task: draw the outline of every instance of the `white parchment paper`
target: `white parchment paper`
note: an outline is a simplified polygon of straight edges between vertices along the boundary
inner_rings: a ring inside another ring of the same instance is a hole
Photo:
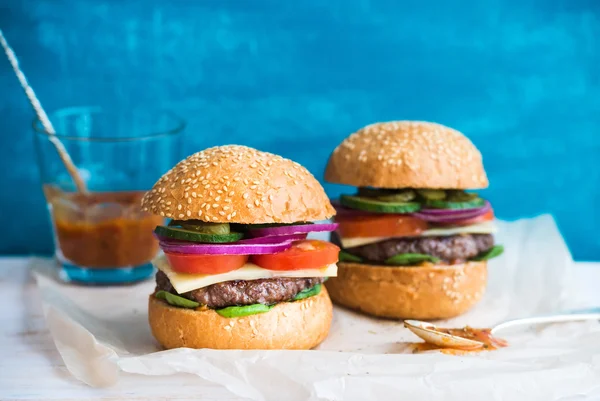
[[[554,325],[505,336],[512,346],[498,351],[461,356],[446,355],[436,352],[424,354],[408,354],[407,342],[420,341],[399,322],[369,318],[340,308],[335,308],[333,325],[329,337],[316,351],[226,351],[181,349],[161,351],[151,335],[147,322],[147,298],[155,284],[151,281],[132,286],[104,288],[67,285],[57,282],[48,263],[38,262],[33,268],[41,292],[46,320],[57,347],[71,374],[94,387],[115,384],[121,372],[149,375],[195,374],[210,382],[222,385],[238,396],[258,400],[365,400],[369,399],[444,400],[557,399],[583,395],[600,388],[600,324],[595,322]],[[438,323],[448,327],[460,327],[466,324],[477,327],[488,327],[507,319],[562,310],[569,307],[569,276],[572,266],[571,256],[550,215],[508,223],[500,221],[497,242],[505,245],[505,255],[490,262],[489,286],[485,297],[475,309],[458,318]]]

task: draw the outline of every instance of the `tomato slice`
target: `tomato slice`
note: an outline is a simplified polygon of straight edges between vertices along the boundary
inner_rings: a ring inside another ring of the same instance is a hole
[[[336,221],[339,225],[337,231],[344,238],[369,237],[398,236],[416,236],[428,229],[428,223],[421,219],[412,216],[388,214],[390,215],[364,215],[336,217]]]
[[[171,253],[165,252],[165,255],[171,267],[175,272],[193,274],[217,274],[227,272],[241,268],[248,261],[249,255],[205,255],[185,254]]]
[[[458,221],[451,223],[437,223],[436,226],[466,226],[484,222],[494,220],[494,213],[491,208],[488,212],[480,216],[474,218]]]
[[[312,269],[322,268],[330,264],[337,262],[340,249],[335,245],[325,241],[315,240],[301,240],[293,242],[291,247],[284,251],[275,254],[265,255],[252,255],[250,260],[257,265],[263,268],[271,270],[289,270]]]

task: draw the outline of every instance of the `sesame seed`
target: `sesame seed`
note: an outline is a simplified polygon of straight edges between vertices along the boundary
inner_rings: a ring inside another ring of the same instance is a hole
[[[197,193],[196,192],[192,192],[192,197],[196,198],[197,197]]]
[[[231,208],[229,206],[225,206],[224,205],[223,210],[228,210]]]
[[[234,216],[238,213],[235,211],[234,210],[231,214],[232,217],[236,217]]]
[[[218,201],[222,198],[219,196],[218,196],[213,200]]]
[[[167,204],[168,206],[172,204],[172,203],[173,202],[170,201],[166,202],[166,206]]]
[[[165,215],[165,214],[162,210],[160,213],[160,216],[164,217]]]
[[[254,201],[254,204],[258,207],[260,204],[259,200],[258,199]]]
[[[182,205],[180,204],[178,204],[177,209],[180,210],[182,209]]]
[[[257,188],[257,185],[253,185],[249,187],[251,188],[250,189],[254,190],[255,189]]]
[[[248,209],[249,208],[253,208],[253,205],[249,203],[249,204],[246,205]]]
[[[202,216],[202,212],[203,214],[202,210],[199,210],[198,212],[198,216]]]
[[[249,195],[248,193],[245,193],[242,195],[243,199],[247,199]]]
[[[219,204],[215,203],[213,204],[212,205],[213,208],[218,208],[219,206]]]
[[[217,221],[219,219],[215,216],[213,216],[212,219],[213,221]]]
[[[235,192],[233,191],[232,191],[227,195],[231,197],[234,196]]]
[[[184,214],[179,214],[179,218],[183,218],[184,216]]]

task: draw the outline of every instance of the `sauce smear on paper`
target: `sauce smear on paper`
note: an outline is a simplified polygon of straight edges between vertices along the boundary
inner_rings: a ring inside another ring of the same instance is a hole
[[[472,350],[468,350],[455,348],[442,348],[436,345],[424,342],[425,343],[416,343],[413,349],[413,353],[428,351],[438,350],[443,353],[457,355],[463,355],[468,353],[485,351],[489,351],[508,346],[508,344],[505,340],[494,337],[491,333],[491,329],[487,328],[479,329],[467,326],[463,328],[453,328],[449,329],[443,328],[436,328],[437,331],[455,336],[477,341],[482,342],[484,345],[480,348]]]

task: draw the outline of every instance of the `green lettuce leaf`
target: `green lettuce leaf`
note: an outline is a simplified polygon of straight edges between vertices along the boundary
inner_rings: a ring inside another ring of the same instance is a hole
[[[355,262],[359,263],[363,260],[359,257],[342,250],[340,250],[339,255],[339,261],[344,262]]]
[[[215,309],[215,312],[224,317],[228,318],[241,317],[255,314],[264,313],[270,311],[275,305],[253,304],[252,305],[238,306],[232,306],[220,309]]]
[[[428,261],[429,262],[436,263],[440,261],[440,259],[431,255],[415,253],[404,253],[402,254],[398,254],[386,259],[385,263],[387,264],[401,266],[411,265],[419,263]]]
[[[321,292],[321,284],[318,284],[310,288],[303,290],[297,294],[296,295],[293,299],[293,301],[296,301],[311,297],[317,295]]]
[[[174,306],[193,309],[199,307],[200,305],[199,303],[182,297],[171,293],[166,291],[160,291],[156,292],[155,297],[164,300],[171,305]]]
[[[471,260],[476,261],[485,261],[496,257],[501,255],[504,251],[504,247],[501,245],[495,245],[495,246],[471,259]]]

